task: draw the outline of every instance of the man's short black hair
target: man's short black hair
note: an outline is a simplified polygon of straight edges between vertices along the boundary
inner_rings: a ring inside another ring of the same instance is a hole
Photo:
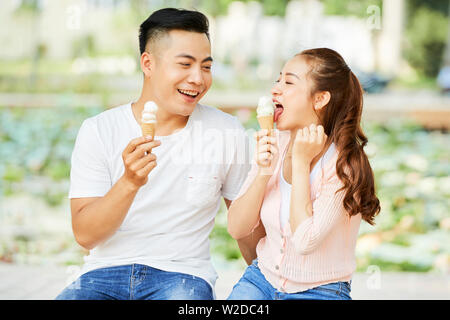
[[[145,50],[147,43],[172,30],[181,30],[201,33],[205,33],[209,40],[209,23],[207,17],[203,14],[197,11],[192,11],[183,9],[169,8],[165,8],[154,12],[141,24],[139,31],[139,39],[140,53],[142,54]]]

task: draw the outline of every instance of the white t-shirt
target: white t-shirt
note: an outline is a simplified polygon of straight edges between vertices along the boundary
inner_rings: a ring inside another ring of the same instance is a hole
[[[287,182],[284,178],[283,166],[285,154],[284,152],[280,173],[280,190],[281,194],[280,213],[280,224],[282,228],[286,225],[289,219],[290,213],[290,205],[292,185]],[[335,150],[335,144],[332,142],[327,151],[323,154],[319,160],[314,166],[310,173],[310,186],[312,183],[319,171],[333,154],[334,154]]]
[[[214,288],[217,275],[210,261],[209,236],[214,224],[215,216],[220,206],[221,197],[231,200],[235,198],[250,169],[248,138],[242,126],[235,117],[214,108],[198,104],[191,115],[185,127],[168,136],[156,136],[154,140],[160,140],[162,144],[151,151],[157,156],[157,166],[150,172],[147,183],[140,188],[120,228],[109,238],[91,250],[82,269],[82,273],[98,268],[136,263],[143,264],[166,271],[186,273],[203,278]],[[103,197],[124,173],[122,152],[131,140],[142,135],[141,128],[134,117],[130,103],[103,112],[84,121],[79,131],[72,156],[69,198]]]

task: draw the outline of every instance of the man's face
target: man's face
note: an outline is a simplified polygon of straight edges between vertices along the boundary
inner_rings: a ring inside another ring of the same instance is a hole
[[[153,64],[150,74],[150,89],[154,98],[156,103],[170,113],[180,115],[187,116],[191,114],[199,101],[206,93],[212,84],[211,67],[212,62],[211,53],[211,46],[206,34],[179,30],[171,30],[165,38],[160,40],[158,44],[159,48],[153,57]]]

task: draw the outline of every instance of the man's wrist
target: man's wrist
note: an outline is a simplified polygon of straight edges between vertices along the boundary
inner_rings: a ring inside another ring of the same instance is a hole
[[[126,192],[134,193],[138,191],[140,187],[135,185],[135,184],[130,181],[124,176],[122,176],[119,180],[118,182],[121,184],[121,189],[128,191]]]

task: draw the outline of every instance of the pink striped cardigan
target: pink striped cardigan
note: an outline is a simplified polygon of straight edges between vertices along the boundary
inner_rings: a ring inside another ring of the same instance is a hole
[[[275,130],[279,154],[275,170],[266,187],[264,200],[260,212],[260,218],[266,230],[266,236],[260,240],[256,248],[259,268],[267,280],[272,286],[280,291],[290,293],[304,291],[325,284],[340,281],[350,281],[356,268],[355,249],[361,218],[360,214],[350,218],[343,206],[344,190],[335,195],[338,189],[342,187],[342,183],[337,176],[336,171],[337,149],[316,175],[310,187],[311,198],[313,206],[313,215],[298,226],[294,234],[291,233],[290,223],[286,224],[283,230],[280,225],[280,208],[281,198],[279,177],[283,154],[287,147],[290,139],[290,132]],[[245,193],[253,181],[257,173],[257,164],[253,161],[252,167],[239,193],[238,198]]]

